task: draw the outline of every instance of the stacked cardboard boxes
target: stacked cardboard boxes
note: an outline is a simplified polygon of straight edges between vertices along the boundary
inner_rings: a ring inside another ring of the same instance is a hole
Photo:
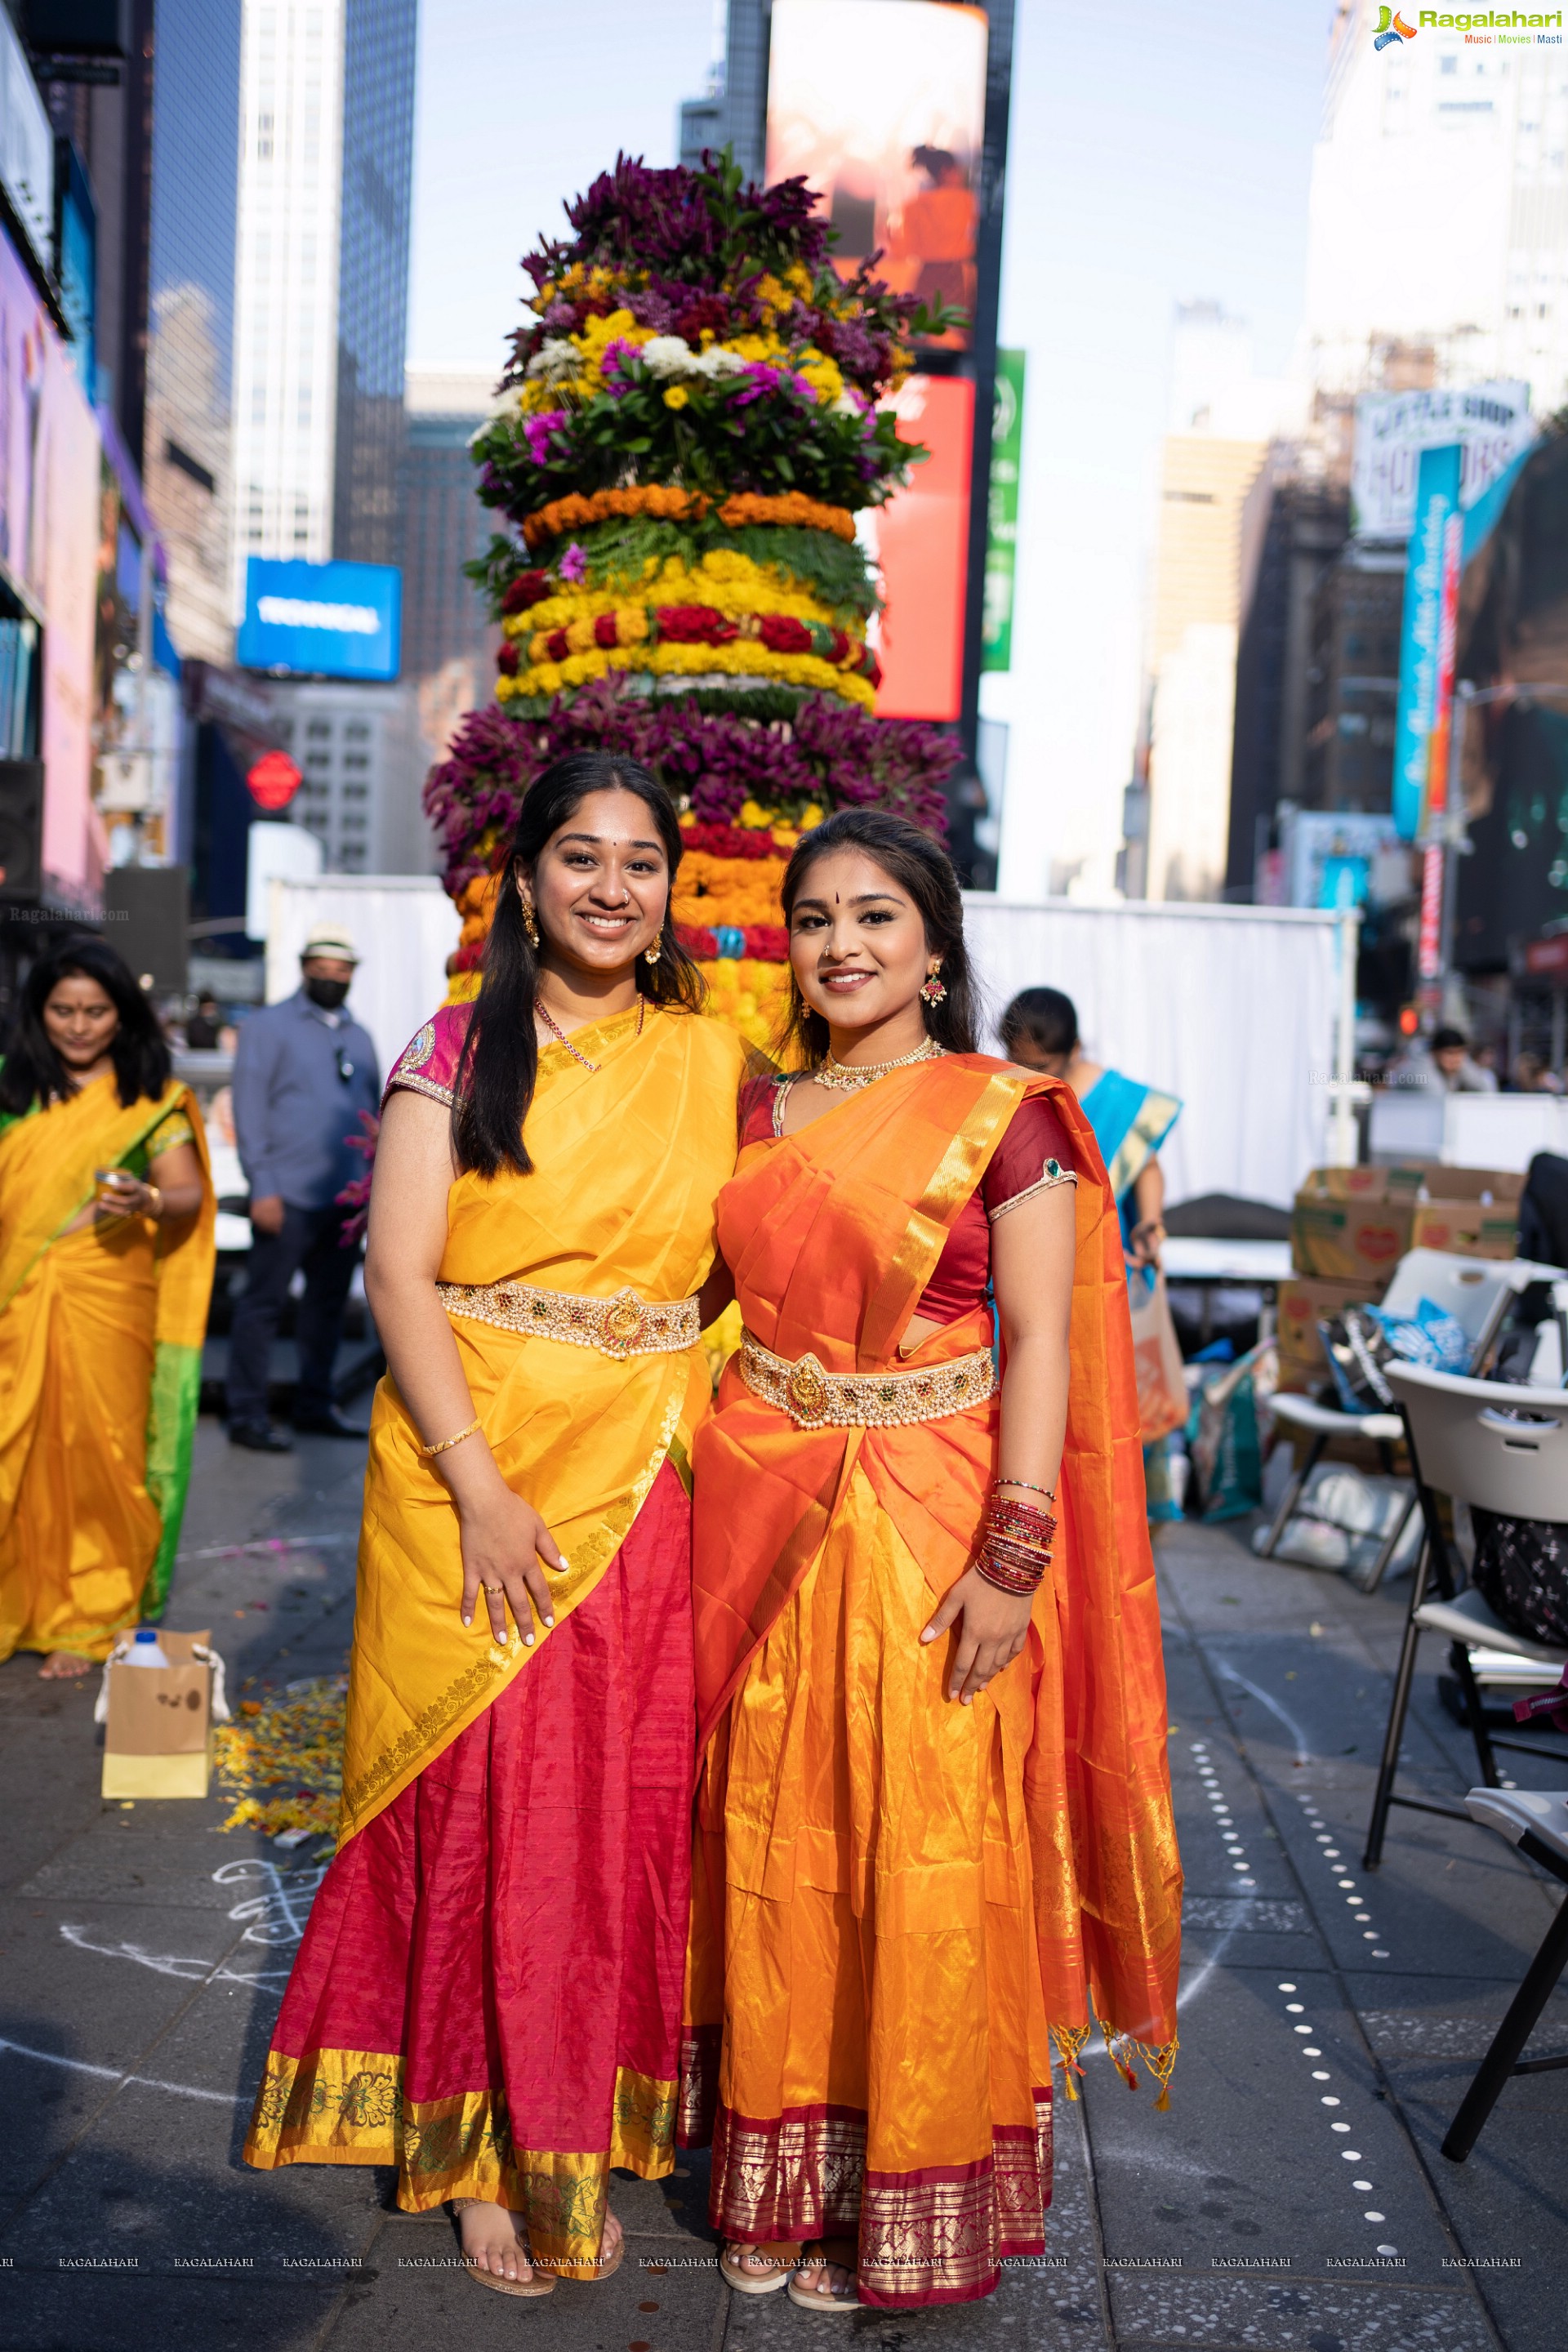
[[[1296,1197],[1292,1217],[1292,1279],[1281,1287],[1279,1302],[1279,1388],[1310,1392],[1328,1380],[1317,1325],[1349,1304],[1379,1302],[1402,1256],[1418,1246],[1471,1256],[1509,1259],[1516,1254],[1518,1203],[1525,1179],[1517,1173],[1447,1167],[1433,1161],[1313,1171]]]

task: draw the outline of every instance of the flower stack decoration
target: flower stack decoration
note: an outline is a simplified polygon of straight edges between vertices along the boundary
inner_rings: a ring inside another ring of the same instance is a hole
[[[952,322],[892,292],[863,266],[848,277],[833,266],[830,230],[805,181],[746,185],[726,153],[698,169],[652,170],[624,157],[566,212],[573,235],[529,257],[531,316],[516,336],[499,409],[474,441],[480,497],[507,520],[475,572],[502,630],[495,704],[465,719],[425,793],[446,849],[447,885],[464,919],[452,994],[474,993],[506,843],[526,788],[552,760],[575,748],[622,751],[658,772],[681,803],[687,843],[671,912],[710,980],[714,1012],[764,1042],[782,1011],[787,958],[778,887],[790,847],[834,806],[891,807],[940,834],[955,741],[933,727],[876,719],[878,583],[856,535],[855,512],[885,502],[923,452],[900,437],[882,397],[910,368],[912,337]]]

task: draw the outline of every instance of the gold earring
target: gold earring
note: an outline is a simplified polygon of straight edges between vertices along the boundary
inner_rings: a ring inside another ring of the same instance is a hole
[[[662,925],[650,946],[644,950],[644,960],[649,967],[657,966],[660,959],[662,941]]]
[[[931,969],[918,993],[926,1003],[933,1006],[944,1002],[948,992],[940,979],[940,963]]]
[[[537,951],[540,943],[540,937],[532,903],[525,897],[521,901],[523,925],[531,948]]]

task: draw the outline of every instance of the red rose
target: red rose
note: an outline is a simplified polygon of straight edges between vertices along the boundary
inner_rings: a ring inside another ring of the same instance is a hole
[[[663,642],[719,645],[733,640],[739,634],[736,625],[712,608],[697,605],[657,607],[655,620],[658,636]]]
[[[563,628],[558,628],[549,634],[546,642],[546,651],[551,660],[557,662],[564,661],[568,656],[569,649],[566,631]]]
[[[795,617],[770,613],[760,617],[759,635],[762,642],[768,649],[779,654],[795,654],[810,653],[813,649],[812,633],[806,625]]]
[[[507,676],[515,676],[521,667],[520,649],[515,640],[508,639],[503,641],[498,652],[497,662],[499,670]]]
[[[783,964],[788,961],[788,935],[784,927],[770,924],[746,926],[744,934],[746,956],[756,961]]]
[[[617,625],[616,614],[612,612],[597,616],[594,624],[595,643],[601,647],[613,648],[617,643]]]
[[[501,601],[502,613],[509,615],[520,614],[543,599],[550,592],[550,583],[545,571],[535,569],[519,575],[504,592]]]
[[[714,960],[718,954],[718,941],[715,934],[710,929],[703,927],[677,926],[677,936],[679,943],[691,957],[700,960]]]

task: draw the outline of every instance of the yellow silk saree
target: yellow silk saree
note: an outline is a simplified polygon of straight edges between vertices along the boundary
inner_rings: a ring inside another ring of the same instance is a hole
[[[209,1181],[195,1215],[167,1225],[135,1217],[65,1232],[94,1194],[96,1169],[122,1166],[142,1176],[156,1153],[190,1139],[207,1171],[205,1135],[194,1097],[173,1080],[160,1097],[122,1105],[110,1075],[62,1101],[0,1126],[0,1656],[25,1648],[104,1658],[120,1633],[164,1606],[185,1499],[200,1386],[201,1353],[214,1269],[216,1206]]]

